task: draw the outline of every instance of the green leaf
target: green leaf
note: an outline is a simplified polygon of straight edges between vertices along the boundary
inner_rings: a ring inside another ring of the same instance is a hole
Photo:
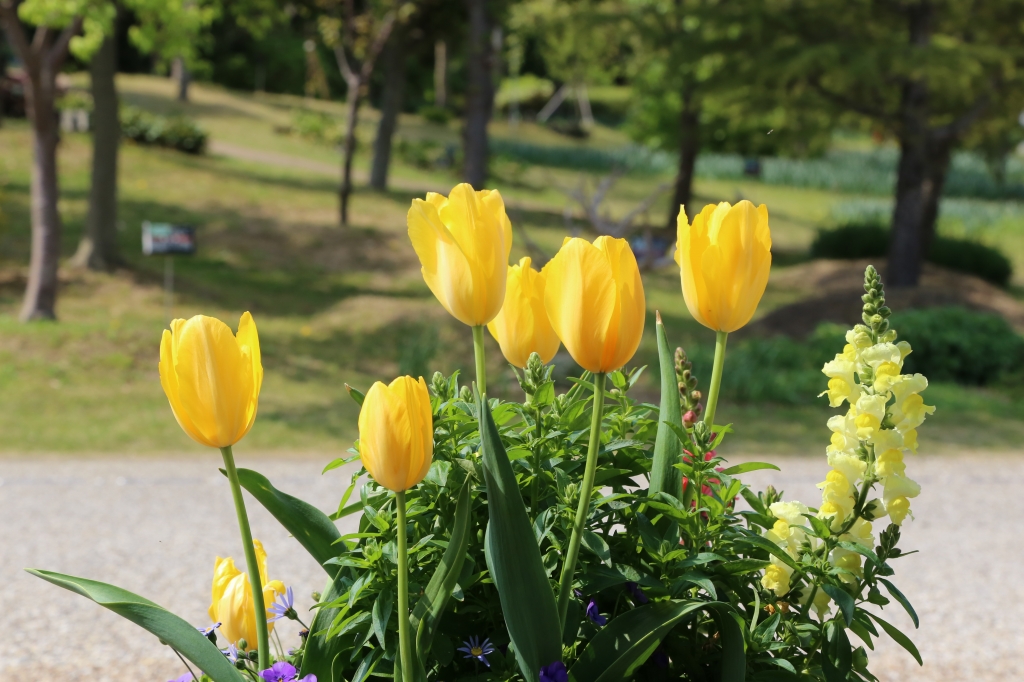
[[[821,667],[827,682],[847,682],[852,663],[852,648],[844,628],[839,626],[836,621],[831,621],[826,624],[826,640],[822,645]]]
[[[854,598],[848,592],[837,586],[825,583],[821,585],[821,589],[833,599],[838,605],[843,615],[848,628],[853,621],[855,608]]]
[[[890,581],[879,577],[879,582],[885,585],[890,594],[903,606],[914,622],[915,628],[919,628],[919,618],[911,604],[901,591],[896,588]]]
[[[528,682],[537,682],[541,667],[561,658],[561,628],[554,598],[515,474],[507,457],[489,408],[478,395],[477,405],[480,415],[481,456],[487,495],[489,521],[485,537],[485,556],[489,572],[498,590],[504,618],[522,674]]]
[[[722,682],[743,682],[745,673],[744,641],[739,627],[730,615],[731,607],[721,603],[688,600],[652,603],[626,612],[613,619],[597,633],[569,671],[570,682],[614,682],[631,679],[635,672],[657,648],[666,635],[678,624],[704,609],[710,610],[718,624],[722,643]]]
[[[884,565],[877,555],[869,548],[859,543],[848,541],[838,541],[838,546],[844,549],[858,553],[862,555],[874,563],[875,565],[880,567]]]
[[[341,610],[341,607],[321,608],[317,609],[305,644],[300,673],[300,678],[313,673],[318,680],[331,681],[340,679],[342,663],[337,662],[337,674],[335,674],[336,660],[347,648],[345,638],[326,636],[334,620]],[[323,592],[320,603],[328,604],[337,600],[344,595],[347,589],[340,581],[331,579]]]
[[[266,477],[254,471],[242,468],[238,470],[238,477],[241,485],[263,505],[328,573],[332,577],[336,576],[341,568],[325,564],[330,559],[337,557],[344,548],[334,546],[340,534],[332,519],[315,507],[297,498],[280,491],[273,486]]]
[[[410,623],[416,639],[416,649],[422,663],[429,651],[436,631],[462,570],[468,544],[472,485],[467,478],[461,489],[456,507],[454,524],[449,542],[441,561],[431,578],[423,594],[410,615]]]
[[[803,514],[810,524],[813,530],[812,534],[819,538],[824,539],[831,537],[832,533],[830,527],[823,521],[812,514]]]
[[[654,447],[650,478],[649,494],[663,492],[679,498],[682,494],[682,474],[674,465],[680,462],[684,440],[680,439],[675,429],[683,430],[678,381],[675,373],[674,358],[668,344],[666,332],[659,315],[656,330],[661,379],[661,397],[658,428]]]
[[[372,628],[382,648],[386,648],[386,641],[385,637],[393,605],[393,592],[389,589],[385,589],[379,593],[372,608]]]
[[[740,575],[764,569],[771,563],[771,562],[757,559],[742,559],[740,560],[730,561],[715,567],[716,570],[725,573],[735,575]]]
[[[750,544],[762,549],[778,558],[792,568],[797,569],[798,567],[796,563],[783,548],[761,536],[749,533],[745,533],[742,537],[737,539],[737,542]]]
[[[108,609],[147,630],[172,647],[216,682],[245,682],[243,677],[212,642],[204,636],[190,623],[144,598],[112,585],[73,576],[37,569],[25,569],[29,573],[58,586],[81,595]]]
[[[359,406],[362,406],[365,399],[365,394],[346,383],[344,386],[348,393]]]
[[[584,531],[581,539],[583,546],[599,557],[606,566],[611,567],[612,563],[609,546],[603,537],[588,529]]]
[[[867,612],[870,617],[876,621],[891,638],[899,644],[911,654],[919,664],[923,666],[923,661],[917,648],[907,636],[894,626],[890,624],[874,614]]]
[[[726,468],[721,473],[732,476],[758,470],[770,469],[771,470],[781,471],[780,468],[773,464],[761,462],[746,462]]]

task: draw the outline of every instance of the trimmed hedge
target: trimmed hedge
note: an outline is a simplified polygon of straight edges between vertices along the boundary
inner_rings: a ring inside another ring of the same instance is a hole
[[[938,236],[933,241],[928,257],[928,261],[946,268],[975,275],[1000,287],[1007,287],[1013,273],[1012,262],[998,249],[973,240]],[[833,229],[819,231],[811,247],[811,257],[822,258],[853,259],[883,257],[887,255],[889,240],[889,229],[876,224],[860,223],[850,224]]]

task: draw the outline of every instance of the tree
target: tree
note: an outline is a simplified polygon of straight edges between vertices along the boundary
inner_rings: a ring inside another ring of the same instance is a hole
[[[23,321],[55,318],[62,225],[58,207],[59,191],[57,161],[58,130],[56,104],[57,76],[69,53],[73,40],[82,29],[88,14],[90,28],[110,26],[110,6],[92,7],[85,2],[46,0],[32,0],[16,5],[14,0],[0,0],[0,21],[16,54],[23,63],[26,75],[25,88],[26,113],[31,125],[33,137],[33,154],[31,178],[31,251],[29,276],[20,316]],[[21,20],[36,26],[31,42]],[[79,38],[79,45],[86,51],[90,43]]]
[[[491,34],[497,22],[492,5],[485,0],[466,0],[468,19],[467,63],[467,83],[463,135],[464,156],[463,179],[478,190],[483,188],[487,175],[489,148],[487,127],[493,112],[495,89],[493,77],[495,52]]]
[[[391,156],[392,140],[398,124],[399,115],[401,111],[406,83],[405,69],[407,30],[394,30],[384,49],[382,57],[384,82],[381,98],[381,114],[374,143],[370,185],[374,190],[386,191]]]
[[[346,122],[342,148],[342,178],[339,190],[339,204],[340,222],[342,226],[348,225],[348,206],[352,189],[352,165],[356,147],[356,134],[359,108],[377,60],[397,23],[406,21],[416,9],[415,3],[402,0],[370,0],[357,6],[355,0],[322,0],[317,4],[323,11],[318,22],[322,39],[334,52],[338,67],[346,83]]]
[[[915,286],[919,280],[922,262],[935,232],[941,195],[953,152],[977,123],[1021,110],[1024,81],[1024,0],[905,0],[884,3],[873,0],[764,0],[760,7],[765,24],[761,63],[790,91],[806,91],[836,112],[851,113],[869,120],[893,136],[900,147],[887,281],[892,286]]]

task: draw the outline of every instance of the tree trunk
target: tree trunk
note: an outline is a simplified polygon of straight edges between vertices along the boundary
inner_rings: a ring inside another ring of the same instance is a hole
[[[447,48],[445,40],[438,40],[435,44],[434,83],[434,102],[436,107],[444,109],[447,101]]]
[[[674,234],[677,224],[677,219],[681,206],[692,216],[696,212],[690,205],[696,160],[698,155],[700,140],[699,131],[700,109],[691,90],[683,94],[683,105],[679,120],[680,128],[679,166],[675,180],[672,202],[669,208],[666,229]]]
[[[112,271],[120,262],[117,240],[117,200],[118,158],[121,133],[115,77],[117,59],[116,40],[108,36],[90,63],[91,84],[94,106],[92,115],[93,149],[91,182],[86,229],[74,258],[75,264],[95,270]]]
[[[483,188],[486,179],[489,153],[487,127],[493,111],[494,89],[492,77],[493,65],[493,56],[487,6],[487,0],[466,0],[469,18],[469,38],[468,43],[466,108],[463,134],[464,148],[464,180],[478,190]]]
[[[25,92],[27,115],[33,127],[33,164],[31,172],[31,210],[32,232],[29,276],[20,316],[22,321],[41,319],[56,319],[55,308],[58,285],[58,272],[62,227],[58,207],[59,194],[57,164],[58,127],[55,107],[56,73],[45,66],[30,76]]]
[[[395,32],[385,48],[384,58],[384,83],[381,106],[381,115],[375,140],[370,185],[374,190],[386,191],[393,136],[396,130],[403,100],[405,85],[405,40],[404,31]]]
[[[189,99],[188,94],[191,77],[183,57],[178,56],[172,62],[172,67],[171,76],[177,87],[177,93],[176,97],[179,102],[187,102]]]
[[[343,165],[342,180],[339,190],[340,222],[343,227],[348,226],[348,205],[352,187],[351,173],[356,144],[357,117],[362,84],[361,79],[356,76],[349,80],[346,107],[346,124],[343,145]]]

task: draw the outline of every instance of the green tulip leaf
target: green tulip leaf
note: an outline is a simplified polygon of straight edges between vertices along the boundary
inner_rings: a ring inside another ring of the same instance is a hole
[[[414,608],[410,617],[412,632],[416,633],[416,649],[419,654],[421,662],[425,662],[425,658],[430,649],[436,631],[462,570],[469,538],[469,529],[472,483],[467,479],[460,492],[455,514],[455,522],[450,540],[440,563],[431,578],[422,596]]]
[[[216,682],[246,682],[242,676],[215,645],[192,625],[183,619],[144,598],[112,585],[83,578],[37,569],[26,569],[29,573],[58,586],[79,594],[108,609],[147,630],[177,651]]]
[[[342,607],[318,608],[310,627],[310,632],[307,638],[301,665],[300,678],[313,673],[320,682],[337,682],[342,680],[340,661],[336,666],[336,660],[348,647],[344,637],[328,637],[327,634]],[[339,582],[333,579],[328,582],[321,599],[321,603],[326,604],[335,601],[348,590]]]
[[[636,671],[655,651],[669,632],[678,624],[694,616],[698,611],[709,610],[718,624],[722,646],[721,682],[743,682],[745,674],[745,659],[743,635],[730,613],[731,608],[723,603],[687,600],[658,602],[639,607],[615,617],[597,633],[569,671],[570,682],[615,682],[632,679]]]
[[[488,405],[477,394],[477,406],[480,416],[481,456],[487,495],[489,521],[485,538],[485,556],[489,572],[498,590],[504,618],[522,674],[528,682],[538,682],[541,667],[561,659],[561,630],[555,601],[531,524],[512,466],[507,457]]]
[[[654,447],[650,478],[649,494],[663,492],[678,498],[682,493],[682,474],[674,465],[680,462],[683,446],[677,432],[683,430],[678,381],[675,373],[674,358],[668,344],[665,328],[659,317],[656,326],[656,331],[661,377],[661,398],[658,428]]]
[[[334,543],[340,538],[340,533],[331,518],[309,503],[276,489],[266,477],[252,470],[238,468],[238,476],[241,485],[263,505],[328,573],[333,579],[341,569],[338,565],[325,563],[330,559],[336,558],[345,548]]]

